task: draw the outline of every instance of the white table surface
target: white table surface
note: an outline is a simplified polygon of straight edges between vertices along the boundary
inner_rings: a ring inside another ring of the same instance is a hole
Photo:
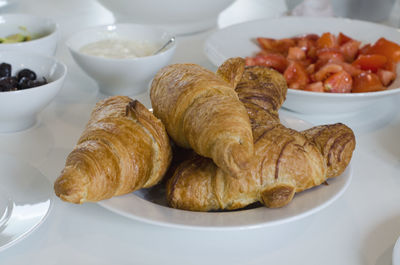
[[[63,202],[56,198],[53,209],[45,223],[28,237],[0,254],[0,264],[80,265],[97,264],[256,264],[346,264],[391,265],[392,248],[400,233],[400,107],[398,103],[400,98],[396,97],[382,104],[372,106],[365,113],[343,117],[296,116],[317,124],[339,121],[346,123],[356,132],[357,147],[352,160],[354,172],[352,183],[343,196],[327,208],[302,220],[268,228],[248,230],[217,232],[197,231],[167,228],[134,221],[110,212],[96,204],[75,205]],[[18,133],[0,134],[0,150],[25,160],[40,170],[52,183],[58,177],[67,156],[75,144],[95,103],[104,96],[99,94],[95,83],[80,70],[69,55],[64,43],[68,35],[84,27],[114,22],[113,15],[93,0],[20,0],[14,5],[0,10],[0,12],[18,12],[49,16],[55,19],[60,25],[61,36],[56,56],[67,64],[69,70],[64,86],[54,102],[41,113],[38,123],[31,129]],[[190,62],[213,68],[202,53],[203,42],[211,31],[178,38],[178,46],[173,62]],[[146,94],[135,97],[149,106],[149,100]]]

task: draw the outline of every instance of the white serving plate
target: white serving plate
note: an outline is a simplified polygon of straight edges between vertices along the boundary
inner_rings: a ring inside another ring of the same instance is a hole
[[[260,207],[252,209],[224,212],[194,212],[175,209],[167,207],[165,196],[165,192],[163,188],[157,189],[143,189],[126,195],[113,198],[99,202],[100,205],[118,214],[132,219],[163,226],[172,227],[206,230],[224,230],[247,229],[271,226],[293,221],[303,218],[324,209],[341,196],[350,184],[352,173],[350,165],[342,175],[336,178],[328,180],[329,185],[322,185],[300,193],[296,194],[292,202],[283,208],[275,209],[269,209],[265,207]],[[303,120],[298,119],[281,115],[281,120],[284,125],[299,130],[303,130],[311,127],[311,124]]]
[[[0,181],[1,185],[0,190],[0,251],[1,251],[13,245],[30,234],[43,223],[49,213],[53,203],[53,197],[52,186],[48,180],[37,169],[26,163],[6,154],[0,154],[0,169],[1,167]]]
[[[393,249],[392,258],[392,265],[400,265],[400,237],[399,237],[396,242]]]
[[[369,22],[339,18],[292,17],[281,17],[283,18],[257,20],[231,26],[215,32],[205,41],[204,51],[209,60],[217,67],[227,59],[233,57],[245,57],[253,55],[262,49],[253,40],[258,37],[283,38],[312,33],[320,34],[326,32],[337,34],[341,32],[365,43],[372,43],[381,37],[383,37],[395,42],[400,43],[400,33],[397,29],[382,25]],[[387,99],[400,92],[400,72],[398,66],[398,77],[392,85],[386,91],[363,93],[321,93],[288,89],[287,98],[282,107],[293,111],[308,114],[341,114],[362,111],[378,101]]]

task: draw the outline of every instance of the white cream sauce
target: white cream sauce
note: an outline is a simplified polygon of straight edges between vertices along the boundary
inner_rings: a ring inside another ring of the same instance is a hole
[[[120,59],[131,58],[135,58],[148,56],[152,54],[156,51],[158,46],[154,43],[147,41],[141,41],[125,39],[110,38],[87,44],[80,49],[80,52],[90,55],[108,58]]]

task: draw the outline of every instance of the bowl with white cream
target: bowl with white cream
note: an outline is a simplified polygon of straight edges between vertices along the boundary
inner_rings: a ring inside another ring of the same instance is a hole
[[[68,39],[66,43],[75,61],[81,68],[85,72],[96,81],[101,92],[108,95],[135,95],[143,93],[148,89],[151,80],[157,71],[169,63],[175,51],[175,42],[173,41],[162,50],[157,52],[165,43],[174,38],[172,34],[161,28],[146,25],[132,24],[115,24],[92,27],[85,29],[76,33]]]

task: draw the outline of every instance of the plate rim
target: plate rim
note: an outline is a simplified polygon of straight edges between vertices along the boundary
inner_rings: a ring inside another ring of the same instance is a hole
[[[395,265],[400,265],[400,237],[397,238],[399,239],[397,239],[395,244],[393,248],[392,257],[392,264]]]
[[[352,163],[349,164],[343,173],[335,178],[329,179],[334,181],[338,178],[346,178],[344,182],[337,192],[327,199],[321,204],[297,214],[276,220],[257,223],[245,224],[238,224],[226,226],[216,225],[199,225],[179,223],[171,221],[149,219],[148,217],[141,216],[114,206],[112,204],[113,201],[123,199],[123,196],[135,196],[139,199],[145,200],[148,203],[153,203],[131,193],[97,202],[97,204],[114,213],[130,219],[149,224],[172,228],[187,229],[193,230],[220,231],[245,230],[269,227],[288,223],[296,221],[312,215],[328,207],[343,195],[350,185],[353,175],[353,170]],[[309,127],[313,126],[312,124],[300,118],[285,113],[281,113],[280,116],[281,120],[295,120],[298,122],[306,123],[304,124]],[[188,215],[200,214],[203,215],[215,214],[210,212],[202,212],[184,211]],[[183,211],[185,210],[175,209],[160,205],[154,203],[155,207],[167,208],[170,212],[177,211]],[[244,211],[259,210],[276,210],[274,209],[269,209],[265,207],[261,207],[254,209],[246,210]],[[241,211],[235,212],[219,212],[219,214],[237,214]],[[312,188],[321,188],[321,185],[320,185]],[[312,192],[310,189],[303,192]],[[296,194],[294,199],[296,201]],[[290,202],[289,205],[293,203],[294,202]]]
[[[0,245],[0,252],[1,252],[11,247],[20,242],[26,238],[39,228],[47,219],[54,206],[54,196],[55,196],[51,190],[49,190],[49,196],[48,198],[49,204],[45,214],[41,216],[40,220],[35,224],[27,229],[27,230],[23,232],[14,239],[8,242],[3,245]],[[17,157],[7,153],[0,153],[0,158],[5,157],[6,157],[15,161],[19,163],[19,165],[23,165],[25,167],[30,167],[28,168],[33,169],[39,174],[35,174],[41,176],[41,178],[49,184],[49,187],[51,187],[51,183],[50,182],[39,169],[35,167],[26,161],[22,159],[17,158]]]

